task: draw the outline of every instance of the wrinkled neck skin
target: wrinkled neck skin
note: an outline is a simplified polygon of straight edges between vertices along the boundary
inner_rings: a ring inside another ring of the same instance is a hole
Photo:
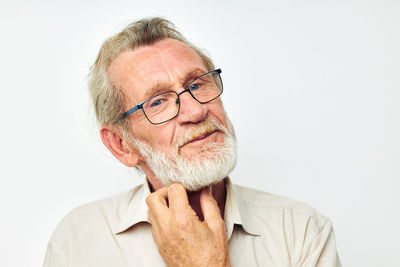
[[[221,218],[224,218],[224,213],[226,194],[225,183],[225,179],[218,183],[210,186],[212,194],[218,205],[220,212]],[[189,203],[192,208],[196,213],[200,220],[203,221],[204,219],[203,214],[201,210],[200,200],[200,196],[201,190],[199,191],[187,191],[189,202]],[[154,188],[150,181],[149,182],[151,192],[154,192],[153,188]]]
[[[211,185],[211,191],[214,198],[217,201],[220,212],[221,217],[224,218],[225,199],[226,194],[225,185],[225,180],[223,180],[218,183],[213,185]],[[191,192],[191,190],[188,194],[189,202],[192,208],[196,213],[200,220],[203,221],[203,215],[201,210],[200,201],[200,192],[202,191]]]

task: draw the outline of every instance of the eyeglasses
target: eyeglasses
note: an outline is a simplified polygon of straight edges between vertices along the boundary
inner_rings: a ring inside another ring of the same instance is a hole
[[[200,103],[202,104],[210,102],[219,97],[223,91],[223,83],[220,74],[222,69],[216,69],[200,76],[191,81],[185,90],[179,93],[172,91],[166,91],[156,95],[148,99],[142,103],[123,113],[120,119],[125,118],[140,109],[142,109],[143,113],[150,123],[157,125],[168,121],[176,117],[180,110],[180,101],[179,96],[188,91],[192,97]]]

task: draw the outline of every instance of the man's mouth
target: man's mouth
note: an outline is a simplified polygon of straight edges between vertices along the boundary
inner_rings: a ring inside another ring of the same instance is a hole
[[[179,150],[183,147],[187,145],[193,144],[201,141],[212,135],[217,132],[221,132],[220,130],[216,129],[209,131],[192,136],[185,141],[180,147],[179,145]]]
[[[183,145],[185,145],[196,142],[197,141],[203,140],[204,139],[218,131],[219,130],[215,130],[213,131],[207,132],[196,137],[194,137],[190,140]]]
[[[221,125],[215,121],[211,120],[207,120],[200,123],[195,127],[189,128],[186,132],[176,143],[177,153],[180,153],[180,149],[188,144],[188,147],[199,147],[201,148],[205,146],[207,147],[208,143],[221,142],[221,141],[218,135],[214,135],[217,133],[225,134],[225,131],[222,125]]]

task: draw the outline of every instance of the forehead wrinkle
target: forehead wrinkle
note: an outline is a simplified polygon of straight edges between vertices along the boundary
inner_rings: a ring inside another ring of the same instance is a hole
[[[146,90],[145,95],[148,96],[154,95],[154,90],[159,89],[164,90],[168,88],[171,88],[176,85],[174,79],[175,75],[177,76],[180,83],[179,87],[182,87],[183,82],[186,82],[189,76],[193,76],[192,73],[197,72],[200,74],[204,74],[207,69],[202,59],[192,48],[181,42],[171,39],[164,39],[152,45],[139,48],[136,52],[146,57],[139,59],[149,62],[157,62],[159,66],[154,72],[157,74],[158,72],[162,72],[162,74],[151,78],[156,81]],[[179,68],[179,64],[178,62],[183,60],[184,62],[188,60],[192,61],[194,66],[189,68],[183,69]],[[148,80],[151,73],[141,73],[143,78],[142,80]],[[150,54],[148,48],[152,50]],[[144,55],[140,52],[144,51]],[[172,43],[170,44],[166,45],[166,43]]]
[[[190,82],[207,72],[204,69],[197,67],[194,68],[180,75],[181,77],[178,78],[179,82],[178,86],[182,89],[186,89],[186,88]],[[174,85],[172,83],[170,84],[167,82],[158,80],[148,89],[147,89],[144,95],[147,97],[151,97],[153,95],[166,91],[173,90],[171,89]],[[168,77],[171,82],[172,79],[172,73],[167,71]]]
[[[166,52],[162,52],[162,49],[156,46],[153,46],[153,50],[151,55],[147,59],[152,59],[157,58],[156,61],[161,63],[160,65],[162,70],[161,75],[154,75],[152,78],[152,73],[140,73],[139,71],[139,74],[142,78],[142,80],[150,80],[151,82],[150,87],[145,90],[144,96],[146,99],[154,94],[154,92],[161,91],[167,91],[163,89],[171,88],[172,74],[168,69],[168,65],[166,63],[163,54]],[[160,71],[159,69],[154,71],[156,74],[161,72]],[[167,75],[167,80],[165,77],[165,72]]]

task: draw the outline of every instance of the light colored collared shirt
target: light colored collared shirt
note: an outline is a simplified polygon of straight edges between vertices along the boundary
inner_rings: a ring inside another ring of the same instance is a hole
[[[229,255],[232,266],[272,266],[283,267],[290,266],[303,267],[308,266],[331,267],[341,266],[337,253],[332,225],[330,220],[305,204],[271,194],[240,186],[234,185],[228,179],[226,185],[226,198],[224,219],[226,226],[229,245]],[[77,208],[68,214],[61,222],[53,234],[49,243],[43,267],[93,267],[166,266],[152,237],[151,226],[148,220],[148,209],[144,199],[151,193],[146,183],[127,192]]]

